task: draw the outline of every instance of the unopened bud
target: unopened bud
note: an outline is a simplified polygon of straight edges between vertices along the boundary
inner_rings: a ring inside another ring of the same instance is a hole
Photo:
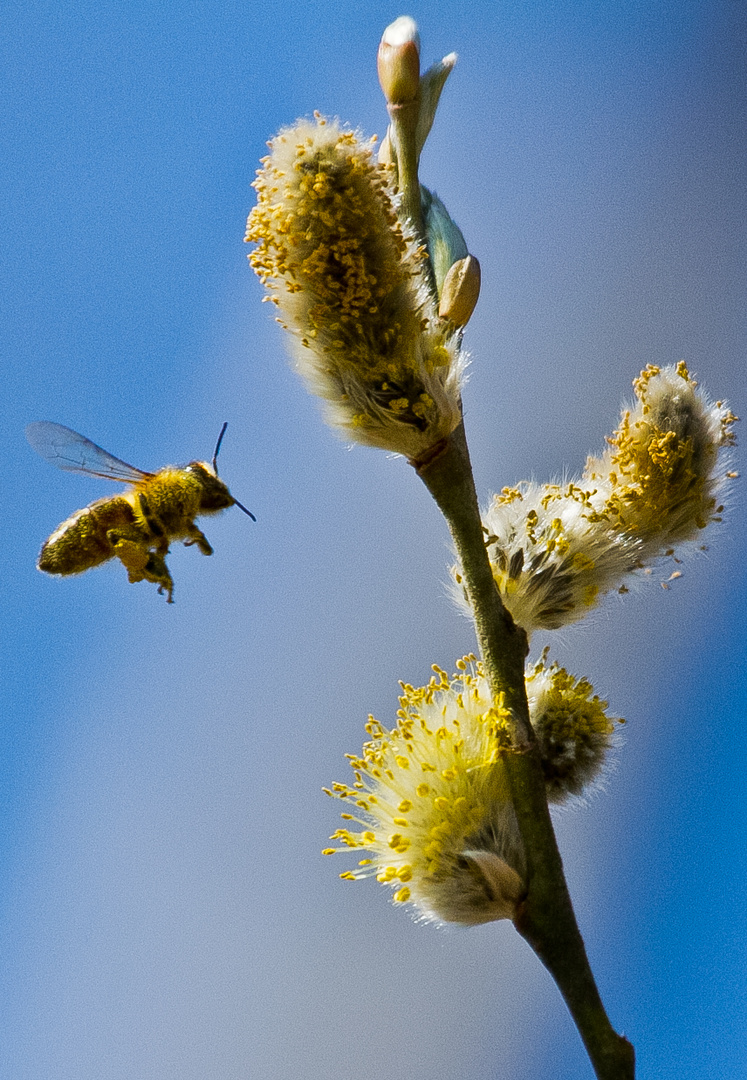
[[[420,95],[419,112],[416,134],[416,152],[420,155],[433,123],[441,93],[446,81],[457,61],[457,54],[453,52],[431,66],[421,77],[419,91]]]
[[[449,320],[459,327],[465,326],[474,311],[480,292],[481,275],[479,262],[474,256],[468,255],[453,264],[445,276],[439,306],[439,316]]]
[[[436,283],[438,295],[441,295],[445,278],[452,265],[469,254],[467,246],[460,229],[450,216],[445,206],[438,196],[421,185],[420,189],[422,212],[424,221],[428,253]]]
[[[392,144],[389,132],[388,131],[381,143],[378,152],[378,161],[380,165],[389,166],[395,164],[395,157],[393,151]]]
[[[410,16],[402,16],[389,25],[384,32],[379,46],[377,64],[379,81],[388,103],[392,105],[399,105],[414,101],[418,95],[420,80],[420,41],[416,24]]]

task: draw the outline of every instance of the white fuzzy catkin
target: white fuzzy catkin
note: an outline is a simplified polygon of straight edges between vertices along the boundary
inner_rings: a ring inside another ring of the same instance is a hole
[[[248,258],[279,311],[279,321],[290,332],[291,352],[310,390],[326,402],[326,419],[347,438],[416,458],[450,434],[461,420],[460,393],[465,365],[455,325],[439,318],[426,274],[425,255],[408,226],[397,217],[396,194],[390,184],[391,170],[376,163],[371,146],[354,133],[318,116],[313,122],[302,121],[276,135],[256,179],[257,204],[249,216],[246,239],[258,245]]]
[[[483,518],[490,564],[503,601],[517,623],[528,632],[556,629],[582,619],[611,589],[626,592],[628,575],[673,552],[674,546],[698,539],[708,522],[721,520],[720,495],[730,477],[727,449],[734,443],[732,427],[736,419],[723,402],[711,403],[682,364],[664,369],[650,366],[635,380],[636,404],[622,414],[619,427],[608,440],[609,447],[601,456],[589,458],[582,478],[561,485],[524,483],[495,495]],[[452,569],[456,600],[469,611],[458,565]]]
[[[378,881],[394,889],[393,902],[412,905],[422,919],[472,925],[515,916],[517,904],[524,892],[525,861],[502,755],[508,744],[505,708],[493,699],[481,668],[471,656],[457,663],[459,672],[450,678],[439,667],[427,687],[417,688],[403,684],[396,727],[389,731],[370,716],[366,729],[370,737],[360,756],[347,754],[356,779],[352,786],[336,782],[326,793],[342,800],[351,808],[342,818],[362,825],[361,831],[338,830],[330,837],[344,846],[325,849],[324,854],[363,848],[372,855],[339,876],[353,880],[375,875]]]

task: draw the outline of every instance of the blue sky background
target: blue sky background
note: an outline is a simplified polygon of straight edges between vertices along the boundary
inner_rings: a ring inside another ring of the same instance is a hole
[[[337,441],[294,375],[241,243],[253,172],[272,132],[316,108],[383,136],[387,116],[375,76],[375,49],[384,26],[403,11],[377,2],[6,2],[1,16],[3,243],[0,249],[3,501],[0,897],[0,1077],[4,1080],[380,1080],[563,1080],[592,1074],[552,981],[508,924],[445,931],[413,924],[376,884],[339,882],[345,862],[319,856],[339,812],[319,788],[347,775],[343,753],[359,750],[368,711],[392,724],[399,678],[417,684],[473,647],[472,627],[446,601],[447,529],[405,462]],[[581,469],[587,451],[599,450],[640,367],[685,359],[707,388],[745,416],[745,9],[737,1],[471,3],[416,5],[426,64],[454,49],[460,54],[423,161],[423,180],[443,197],[483,266],[483,295],[467,337],[473,360],[464,406],[480,496],[530,476],[544,480]],[[626,599],[613,598],[592,623],[534,642],[593,684],[629,722],[617,770],[591,806],[558,817],[559,836],[581,927],[610,1017],[637,1045],[640,1078],[734,1080],[747,1073],[746,821],[744,793],[747,514],[738,481],[726,521],[669,592],[654,580]],[[145,469],[210,455],[222,421],[229,420],[220,471],[258,524],[233,511],[207,524],[213,559],[180,547],[171,554],[176,604],[169,607],[150,585],[130,586],[120,565],[59,582],[35,571],[38,547],[61,519],[108,490],[105,484],[53,470],[24,443],[25,423],[58,420]]]

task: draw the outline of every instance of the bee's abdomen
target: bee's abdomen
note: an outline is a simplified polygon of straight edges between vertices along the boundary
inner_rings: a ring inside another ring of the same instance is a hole
[[[135,519],[131,504],[124,497],[115,497],[96,501],[73,515],[59,526],[42,547],[37,568],[48,573],[62,575],[80,573],[104,562],[113,557],[114,551],[106,535],[110,529],[132,526]]]

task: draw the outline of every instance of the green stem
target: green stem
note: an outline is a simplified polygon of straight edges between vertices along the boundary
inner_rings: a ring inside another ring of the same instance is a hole
[[[422,215],[420,189],[418,174],[417,125],[419,113],[419,97],[411,102],[388,105],[397,164],[397,185],[402,197],[400,213],[411,222],[421,243],[425,244],[425,235]]]
[[[515,625],[496,588],[487,554],[464,428],[462,423],[438,451],[413,464],[447,520],[458,553],[464,583],[473,612],[483,665],[493,694],[503,693],[505,705],[511,712],[513,753],[507,754],[504,760],[510,779],[514,804],[527,859],[527,893],[514,924],[554,978],[576,1024],[599,1080],[634,1080],[634,1049],[628,1041],[613,1030],[600,998],[573,911],[547,803],[543,773],[529,717],[524,678],[524,664],[528,649],[526,633]]]

